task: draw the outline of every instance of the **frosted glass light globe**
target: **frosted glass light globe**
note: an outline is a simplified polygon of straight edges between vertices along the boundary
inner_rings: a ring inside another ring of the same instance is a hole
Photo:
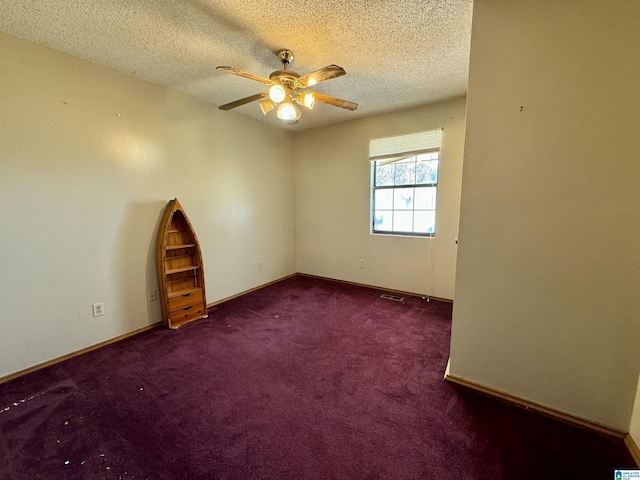
[[[285,98],[286,94],[285,90],[283,86],[279,84],[275,84],[270,87],[269,91],[269,95],[270,99],[275,103],[279,103],[282,102]]]
[[[280,104],[276,110],[276,114],[279,119],[286,120],[295,120],[297,116],[297,112],[295,106],[290,103],[286,102]]]

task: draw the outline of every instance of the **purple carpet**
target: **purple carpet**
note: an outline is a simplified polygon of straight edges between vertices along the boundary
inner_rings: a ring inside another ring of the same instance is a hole
[[[610,479],[615,468],[634,468],[634,463],[622,441],[577,428],[449,384],[442,379],[449,352],[451,304],[408,297],[401,302],[379,298],[382,291],[299,275],[210,309],[210,316],[174,331],[159,328],[0,385],[0,479],[279,479]]]

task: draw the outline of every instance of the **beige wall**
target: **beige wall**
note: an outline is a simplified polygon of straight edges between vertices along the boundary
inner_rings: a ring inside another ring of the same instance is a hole
[[[214,106],[8,35],[0,34],[0,341],[0,377],[161,320],[159,304],[146,302],[146,291],[157,288],[154,253],[156,228],[167,200],[178,197],[198,234],[203,250],[208,303],[295,272],[293,149],[291,133],[233,113],[218,111]],[[105,316],[92,318],[91,303],[103,301]],[[264,270],[258,271],[258,261],[264,261]]]
[[[0,231],[0,329],[0,377],[161,320],[159,304],[146,302],[146,292],[157,288],[154,253],[156,228],[167,200],[179,197],[202,244],[209,303],[297,271],[453,299],[457,231],[465,104],[463,99],[304,132],[293,134],[148,83],[11,36],[0,34],[0,216],[4,226]],[[444,126],[438,212],[438,232],[435,240],[369,236],[368,138],[412,132]],[[90,304],[104,301],[106,315],[93,319]],[[296,268],[296,219],[301,246]],[[365,259],[365,270],[358,267],[359,258]],[[314,195],[325,193],[328,186],[330,199]],[[323,221],[309,223],[312,217]]]
[[[463,184],[450,370],[455,375],[624,430],[629,429],[640,368],[640,246],[640,160],[640,61],[640,1],[541,1],[489,0],[474,3]]]
[[[457,235],[464,132],[465,98],[457,99],[423,107],[297,132],[295,138],[296,229],[298,271],[305,273],[449,299],[453,299],[456,250],[454,239]],[[417,132],[444,126],[439,182],[436,224],[437,231],[434,239],[370,235],[369,218],[370,178],[369,139]],[[359,259],[365,260],[365,268],[359,268]]]

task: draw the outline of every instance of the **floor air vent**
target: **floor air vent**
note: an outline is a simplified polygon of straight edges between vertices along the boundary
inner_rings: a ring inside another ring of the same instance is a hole
[[[402,301],[403,299],[404,298],[399,296],[388,294],[383,294],[382,293],[381,298],[383,298],[396,301]]]

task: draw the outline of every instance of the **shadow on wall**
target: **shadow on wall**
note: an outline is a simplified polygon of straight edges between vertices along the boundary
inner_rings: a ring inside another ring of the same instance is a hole
[[[119,290],[117,298],[119,302],[121,330],[125,332],[161,321],[161,310],[159,301],[149,302],[147,296],[149,291],[157,292],[158,288],[155,257],[156,237],[162,215],[166,206],[166,202],[157,201],[146,203],[131,203],[126,207],[118,242],[116,246],[117,268],[115,275]]]

